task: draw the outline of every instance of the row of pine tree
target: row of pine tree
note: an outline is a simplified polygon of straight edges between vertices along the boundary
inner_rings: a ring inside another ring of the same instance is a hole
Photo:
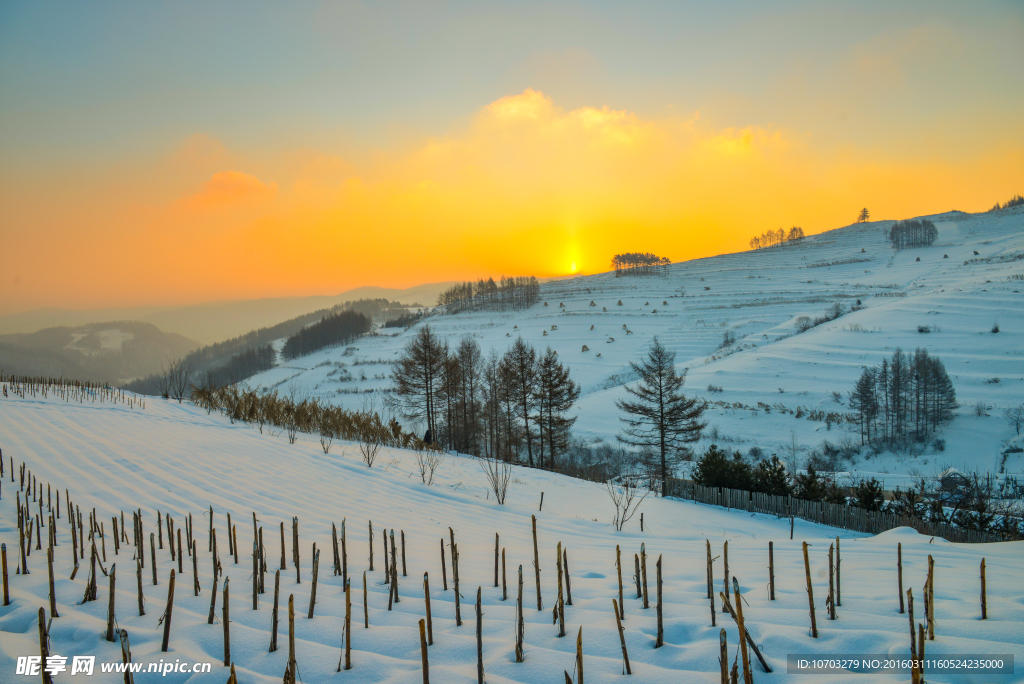
[[[425,325],[407,346],[393,368],[394,390],[389,397],[392,407],[407,418],[423,420],[427,427],[426,441],[474,455],[514,460],[523,453],[531,466],[552,467],[556,457],[567,449],[574,418],[567,415],[580,394],[579,386],[569,377],[569,370],[550,347],[542,353],[519,337],[502,356],[494,351],[485,357],[477,341],[468,335],[453,348]]]

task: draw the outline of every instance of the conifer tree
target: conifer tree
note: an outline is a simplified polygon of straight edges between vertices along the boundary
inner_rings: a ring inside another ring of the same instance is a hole
[[[567,418],[566,414],[580,396],[580,387],[569,378],[569,369],[561,364],[555,351],[548,347],[544,355],[538,360],[537,373],[537,394],[539,410],[536,418],[541,436],[540,455],[540,466],[543,467],[543,453],[544,441],[547,440],[549,462],[551,466],[555,465],[557,455],[568,447],[569,431],[577,417]]]
[[[393,366],[393,374],[395,389],[392,398],[393,403],[406,417],[426,419],[427,429],[433,439],[436,439],[437,431],[436,417],[437,409],[437,400],[440,393],[447,353],[446,347],[432,331],[428,325],[424,325],[416,336],[409,343]]]
[[[625,391],[635,400],[616,400],[616,407],[625,414],[621,419],[626,425],[623,436],[618,437],[624,443],[644,449],[654,449],[659,456],[663,497],[668,494],[668,479],[670,468],[688,452],[688,444],[698,441],[706,423],[700,421],[707,404],[698,398],[687,398],[681,391],[686,376],[675,371],[675,353],[668,350],[654,336],[647,358],[640,363],[630,362],[630,366],[641,380],[634,385],[625,385]]]
[[[755,466],[752,472],[752,491],[761,492],[772,495],[787,496],[792,493],[792,487],[789,476],[784,465],[774,454],[770,459],[763,460]]]
[[[510,393],[516,409],[517,417],[522,420],[523,432],[526,439],[529,466],[534,466],[533,453],[533,432],[530,423],[536,407],[536,395],[537,363],[536,350],[519,336],[505,356],[506,364],[509,373]]]

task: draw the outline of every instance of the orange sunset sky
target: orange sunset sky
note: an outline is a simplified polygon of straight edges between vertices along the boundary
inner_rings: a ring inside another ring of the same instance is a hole
[[[1024,10],[1019,2],[800,3],[651,4],[354,3],[94,3],[84,4],[2,3],[0,11],[0,316],[40,307],[93,308],[342,292],[361,285],[397,286],[503,274],[548,276],[605,271],[616,251],[650,251],[679,260],[744,249],[753,233],[799,224],[810,234],[849,224],[866,205],[875,219],[895,219],[949,210],[982,211],[1024,189]]]

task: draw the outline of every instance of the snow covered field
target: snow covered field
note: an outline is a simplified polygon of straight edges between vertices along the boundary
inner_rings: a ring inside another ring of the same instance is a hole
[[[432,487],[420,483],[412,453],[385,449],[371,470],[361,463],[356,446],[340,443],[325,455],[315,437],[300,435],[297,443],[186,405],[151,398],[144,409],[115,404],[69,404],[52,397],[0,398],[0,444],[5,462],[0,504],[0,538],[7,546],[12,605],[0,608],[0,682],[29,681],[14,674],[18,657],[39,653],[37,610],[48,605],[45,543],[28,558],[29,576],[15,574],[18,537],[10,458],[62,495],[65,487],[86,520],[93,507],[109,531],[110,517],[141,507],[146,536],[156,529],[157,512],[170,513],[178,526],[190,512],[194,521],[202,595],[193,597],[191,563],[177,580],[169,652],[160,653],[162,615],[172,566],[168,548],[157,551],[159,586],[152,586],[148,547],[143,578],[147,615],[138,616],[132,547],[123,544],[117,556],[108,537],[106,568],[117,564],[116,611],[118,625],[128,631],[135,662],[212,662],[211,674],[138,674],[136,681],[226,681],[219,595],[214,626],[207,623],[213,579],[207,543],[208,507],[212,505],[225,577],[230,578],[231,652],[241,682],[280,682],[288,656],[286,610],[282,614],[278,651],[269,654],[273,574],[255,612],[251,602],[252,513],[263,527],[271,571],[279,567],[279,523],[299,519],[302,583],[296,584],[293,566],[281,571],[282,608],[294,593],[297,661],[302,682],[421,682],[418,621],[424,614],[422,574],[430,572],[434,643],[429,652],[432,682],[474,681],[476,674],[474,594],[482,586],[484,665],[488,682],[563,682],[562,670],[574,671],[575,635],[582,625],[586,682],[622,681],[622,662],[611,602],[618,592],[614,547],[621,545],[624,561],[625,635],[635,680],[641,682],[719,682],[719,627],[727,629],[730,657],[736,656],[737,628],[718,603],[718,627],[711,627],[705,580],[705,539],[718,557],[729,541],[729,567],[742,589],[747,627],[775,672],[753,671],[757,682],[905,682],[910,675],[787,675],[787,653],[908,655],[908,619],[898,612],[895,549],[902,542],[905,586],[914,590],[917,622],[923,620],[921,596],[929,553],[935,560],[936,639],[927,643],[927,654],[1015,654],[1017,675],[929,675],[928,682],[1018,682],[1024,648],[1024,592],[1018,575],[1024,542],[957,546],[901,528],[873,537],[800,522],[790,542],[788,521],[680,501],[649,498],[643,501],[644,533],[636,516],[621,533],[611,527],[612,506],[601,485],[516,467],[506,506],[496,505],[475,459],[447,456]],[[58,613],[50,629],[50,652],[66,656],[95,655],[98,663],[120,660],[120,647],[104,640],[108,595],[107,578],[100,576],[98,601],[81,605],[88,566],[72,581],[70,528],[64,512],[58,522],[55,566]],[[331,524],[347,519],[349,572],[353,578],[353,669],[338,673],[344,609],[340,578],[331,573]],[[406,534],[408,575],[400,578],[400,603],[389,613],[381,564],[381,531],[393,528]],[[459,544],[463,626],[454,623],[453,591],[442,589],[440,548],[451,527]],[[555,548],[559,541],[567,548],[573,604],[565,609],[567,637],[558,639],[551,612],[556,591]],[[826,619],[827,549],[837,534],[842,540],[842,603],[835,623]],[[524,569],[525,663],[514,663],[515,584],[519,565]],[[644,611],[631,585],[633,560],[642,543],[647,546],[651,607]],[[654,562],[663,557],[665,646],[655,650]],[[811,639],[800,542],[809,542],[819,639]],[[367,568],[367,521],[374,525],[376,570],[368,573],[370,629],[363,628],[362,573]],[[968,358],[971,320],[981,323],[987,312],[941,324]],[[495,532],[507,553],[509,601],[493,585]],[[544,611],[536,611],[531,514],[537,514]],[[315,616],[308,620],[312,544],[323,550]],[[691,332],[681,319],[671,322],[633,313],[638,339],[647,320],[678,331],[681,346]],[[980,621],[978,573],[982,556],[987,564],[989,620]],[[232,513],[241,552],[237,566],[227,553],[227,513]],[[768,541],[774,541],[776,601],[768,601]],[[595,312],[560,313],[548,306],[562,333],[564,321],[600,319]],[[983,354],[994,368],[1011,357],[1010,348],[990,345]],[[762,355],[781,360],[786,341],[760,344]],[[787,382],[813,362],[806,358],[785,365]],[[601,374],[593,363],[579,369],[591,386]],[[758,396],[739,381],[727,390],[737,396]],[[588,394],[588,406],[598,406],[613,389]],[[719,312],[740,329],[742,309]],[[785,311],[813,311],[821,305],[794,302]],[[722,590],[722,558],[715,562],[715,591]],[[871,304],[880,322],[890,301]],[[121,681],[121,675],[98,673],[96,681]],[[771,417],[743,418],[753,425],[769,424]],[[642,340],[622,342],[638,354]],[[689,287],[699,274],[679,274]],[[855,364],[853,348],[838,350]],[[534,331],[548,321],[536,313]],[[964,393],[974,387],[962,372]]]
[[[979,472],[1024,474],[1024,453],[1002,454],[1008,445],[1022,443],[1002,417],[1003,409],[1024,403],[1024,208],[974,215],[956,212],[931,216],[940,234],[932,247],[894,251],[885,238],[893,221],[858,224],[809,237],[795,244],[674,264],[666,277],[615,277],[613,273],[544,282],[539,303],[525,311],[433,315],[425,321],[454,345],[466,334],[502,354],[518,335],[539,348],[554,347],[582,387],[574,433],[588,439],[612,442],[621,429],[614,403],[632,377],[627,362],[641,359],[654,335],[675,352],[680,369],[688,367],[687,390],[719,403],[706,416],[710,426],[699,449],[712,442],[745,452],[754,444],[787,460],[795,440],[799,462],[823,440],[860,442],[856,433],[782,412],[780,408],[848,412],[848,394],[863,366],[875,366],[899,347],[908,352],[922,346],[945,362],[961,405],[955,420],[936,435],[946,441],[944,452],[929,444],[918,454],[862,451],[848,466],[855,478],[878,476],[889,490],[915,476],[929,476],[950,467]],[[250,386],[309,396],[358,409],[371,391],[389,387],[390,365],[418,327],[399,333],[387,328],[348,347],[329,349],[289,362],[247,380]],[[836,301],[848,308],[859,300],[864,308],[798,335],[793,322],[800,316],[820,317]],[[720,349],[726,330],[735,334],[736,343]],[[974,415],[978,401],[987,405],[986,416]]]

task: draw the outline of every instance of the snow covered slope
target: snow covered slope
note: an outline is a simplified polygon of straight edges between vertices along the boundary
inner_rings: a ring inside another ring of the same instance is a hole
[[[18,541],[9,459],[25,463],[41,484],[69,494],[86,519],[93,506],[110,535],[110,517],[141,507],[146,536],[156,529],[157,512],[170,513],[177,525],[193,514],[202,594],[193,597],[191,563],[177,580],[169,651],[161,654],[158,620],[164,609],[172,564],[167,547],[157,551],[158,586],[152,586],[148,548],[143,576],[147,615],[138,616],[132,547],[124,545],[115,557],[111,538],[106,540],[106,567],[117,564],[116,611],[118,625],[128,631],[135,662],[213,662],[211,674],[170,673],[159,681],[224,682],[220,595],[217,599],[217,624],[207,624],[213,580],[206,538],[211,504],[231,599],[231,651],[240,682],[280,682],[287,659],[287,618],[283,612],[277,652],[269,654],[273,573],[255,611],[251,602],[252,513],[263,527],[271,572],[279,565],[279,523],[299,517],[302,583],[296,584],[293,566],[281,571],[282,606],[294,594],[297,661],[302,682],[421,682],[418,620],[424,616],[422,574],[430,573],[434,642],[429,652],[432,682],[473,681],[476,674],[475,593],[482,586],[484,665],[488,682],[562,682],[562,670],[573,671],[576,632],[582,626],[586,682],[621,682],[622,663],[611,603],[618,592],[614,548],[622,546],[625,589],[625,638],[637,682],[718,682],[719,628],[726,627],[731,657],[736,655],[737,629],[720,611],[717,627],[711,627],[705,580],[705,538],[718,558],[727,540],[729,568],[742,587],[746,625],[776,673],[754,672],[757,682],[828,682],[835,677],[786,674],[788,653],[876,653],[904,657],[908,652],[908,617],[898,612],[894,549],[902,542],[905,584],[919,600],[929,553],[935,558],[936,640],[928,642],[928,655],[960,653],[1016,654],[1018,673],[1024,650],[1024,597],[1018,577],[1024,542],[966,546],[928,539],[902,528],[874,537],[842,531],[842,602],[836,623],[826,620],[827,552],[838,531],[798,521],[792,542],[787,521],[686,502],[649,498],[643,502],[644,533],[636,516],[621,533],[613,531],[610,500],[599,485],[516,467],[506,506],[496,505],[475,459],[448,456],[432,487],[419,482],[412,453],[386,450],[371,470],[360,461],[356,447],[342,443],[325,455],[314,437],[300,436],[296,443],[185,405],[151,398],[144,410],[109,404],[68,404],[52,398],[0,398],[0,444],[5,462],[0,504],[0,540],[7,545],[12,604],[0,609],[0,682],[30,681],[14,674],[17,657],[38,653],[37,610],[48,605],[45,546],[28,557],[29,576],[13,574]],[[58,613],[50,630],[50,652],[66,656],[96,655],[98,663],[120,661],[120,648],[103,639],[108,599],[107,579],[100,576],[98,601],[81,605],[87,566],[72,580],[70,529],[64,512],[57,524],[55,569]],[[344,607],[340,578],[331,573],[331,525],[347,518],[349,570],[353,579],[353,670],[338,674]],[[408,575],[400,577],[400,601],[390,613],[380,563],[382,530],[394,527],[405,532]],[[565,609],[567,638],[559,638],[550,614],[557,584],[554,557],[558,541],[567,548],[573,604]],[[440,553],[451,526],[459,545],[463,626],[455,626],[453,591],[443,591]],[[513,643],[517,569],[524,570],[525,664],[514,663]],[[808,541],[820,637],[811,639],[800,542]],[[646,545],[651,608],[644,610],[631,585],[633,558]],[[664,648],[655,649],[655,561],[661,556],[664,570]],[[509,601],[493,585],[495,532],[507,554]],[[374,523],[376,570],[367,573],[369,629],[363,628],[362,574],[367,568],[368,520]],[[536,611],[531,514],[537,515],[544,611]],[[308,620],[312,544],[322,550],[315,616]],[[929,682],[1019,682],[1020,674],[997,677],[930,675]],[[987,565],[989,620],[980,621],[978,567],[983,556]],[[226,512],[232,514],[241,553],[237,566],[227,552]],[[768,601],[767,547],[773,540],[777,599]],[[843,682],[904,682],[909,675],[850,675]],[[722,559],[715,561],[716,592],[722,588]],[[95,681],[121,681],[120,675],[98,673]],[[158,681],[151,673],[137,676],[136,682]]]
[[[955,212],[931,216],[940,233],[933,247],[894,251],[885,239],[892,221],[858,224],[809,237],[796,244],[675,264],[665,277],[615,278],[613,273],[551,281],[542,285],[542,302],[525,311],[433,315],[425,322],[456,344],[463,335],[474,335],[484,348],[504,352],[518,335],[542,349],[550,344],[571,367],[572,377],[583,386],[575,431],[584,437],[612,441],[621,428],[613,402],[624,395],[622,385],[632,379],[628,364],[643,357],[654,335],[676,352],[679,368],[689,368],[687,390],[731,406],[738,404],[755,410],[715,407],[709,414],[709,441],[745,451],[754,444],[781,455],[794,438],[803,454],[825,439],[840,441],[845,431],[775,410],[767,413],[757,404],[847,412],[847,396],[863,366],[878,364],[899,346],[908,352],[919,346],[940,357],[948,369],[962,406],[955,421],[938,435],[946,440],[945,452],[870,456],[867,451],[850,466],[864,474],[930,474],[949,466],[986,472],[1024,473],[1020,453],[1001,461],[1004,441],[1015,437],[1001,410],[1024,403],[1024,208],[974,215]],[[248,385],[317,396],[323,400],[357,409],[370,391],[389,387],[390,363],[417,330],[396,334],[388,329],[348,347],[329,349],[288,363],[249,379]],[[800,316],[818,317],[837,301],[848,309],[859,300],[864,308],[798,335],[793,322]],[[720,349],[725,331],[735,334],[736,343]],[[988,406],[988,416],[973,415],[978,401]]]

